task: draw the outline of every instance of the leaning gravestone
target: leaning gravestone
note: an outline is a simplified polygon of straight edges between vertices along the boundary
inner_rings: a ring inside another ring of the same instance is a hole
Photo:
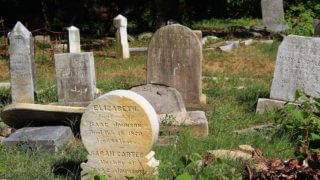
[[[285,23],[284,17],[283,0],[261,0],[261,5],[263,21],[264,25],[268,30],[276,32],[282,32],[289,28],[288,27]]]
[[[85,106],[89,104],[94,98],[96,93],[96,82],[94,62],[93,52],[83,52],[81,53],[72,53],[56,54],[54,55],[57,80],[58,96],[59,104],[62,105],[81,106]]]
[[[115,37],[116,37],[116,47],[117,55],[122,58],[124,59],[128,59],[130,56],[128,40],[127,29],[127,18],[126,18],[120,14],[113,19],[113,24],[117,29]]]
[[[69,48],[69,52],[72,53],[79,53],[81,52],[80,37],[80,31],[77,27],[73,26],[71,26],[67,28],[68,30]]]
[[[13,29],[9,34],[10,45],[9,49],[10,53],[10,73],[11,83],[12,103],[34,103],[34,94],[36,90],[35,77],[34,48],[32,34],[19,22],[17,22]]]
[[[94,100],[87,108],[82,118],[80,127],[81,137],[84,145],[89,153],[88,158],[88,162],[81,165],[82,171],[83,178],[90,179],[89,175],[91,171],[107,176],[112,179],[125,179],[125,177],[136,177],[140,175],[154,174],[155,168],[159,163],[154,157],[154,152],[150,150],[157,140],[159,131],[159,122],[155,111],[148,101],[141,96],[131,91],[117,90],[108,93]]]
[[[202,93],[201,80],[202,74],[202,45],[198,38],[192,31],[192,30],[184,26],[174,24],[176,25],[170,25],[163,27],[156,31],[151,40],[148,49],[147,76],[147,83],[154,84],[162,84],[176,88],[181,94],[185,102],[197,104],[201,102],[205,102],[205,97]]]
[[[294,102],[296,90],[302,90],[307,94],[311,96],[319,98],[320,96],[320,86],[319,82],[320,78],[320,52],[318,48],[316,48],[320,46],[320,38],[305,37],[292,35],[288,35],[290,36],[285,37],[279,48],[277,58],[270,96],[271,99],[263,100],[259,100],[257,111],[263,112],[263,108],[259,110],[259,107],[266,107],[265,103],[269,102],[269,104],[278,104],[272,106],[283,106],[284,102]]]

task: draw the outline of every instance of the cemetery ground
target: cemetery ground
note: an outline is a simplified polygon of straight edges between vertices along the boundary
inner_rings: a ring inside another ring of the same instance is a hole
[[[291,142],[286,134],[280,135],[272,131],[238,134],[234,131],[262,124],[272,123],[280,115],[276,112],[260,115],[255,113],[258,98],[267,98],[269,95],[277,51],[280,42],[275,41],[271,44],[267,44],[256,42],[252,45],[234,49],[230,52],[222,52],[217,49],[204,51],[203,70],[203,92],[207,97],[207,104],[200,108],[205,111],[209,124],[209,136],[201,138],[192,136],[187,129],[180,133],[178,141],[175,145],[163,146],[155,146],[156,158],[161,161],[159,168],[159,179],[171,179],[187,172],[195,177],[212,177],[213,179],[238,178],[246,174],[245,167],[248,162],[229,159],[214,159],[207,167],[199,168],[196,163],[185,163],[189,160],[202,160],[208,150],[227,149],[236,149],[239,145],[247,144],[260,149],[267,158],[279,158],[285,160],[295,157],[294,152],[295,142]],[[0,146],[0,178],[9,179],[41,179],[68,178],[72,179],[80,177],[80,163],[85,162],[87,153],[80,140],[76,140],[56,154],[34,150],[25,151],[22,147],[15,149],[10,149]],[[118,89],[126,89],[146,82],[146,70],[147,54],[132,54],[129,60],[124,60],[115,58],[114,46],[103,46],[106,48],[96,48],[83,46],[94,51],[97,86],[103,93]],[[49,50],[50,44],[36,44],[43,51],[36,51],[36,74],[38,94],[36,103],[45,104],[52,102],[57,102],[56,82],[54,62]],[[0,61],[0,81],[9,81],[9,60],[3,57]],[[0,109],[10,102],[10,90],[0,89]],[[147,46],[148,40],[130,42],[130,47]],[[0,132],[6,128],[5,123],[0,122]],[[102,40],[90,40],[92,45]],[[187,105],[187,109],[194,109],[194,105]],[[212,41],[203,48],[217,43]],[[162,134],[168,133],[164,129]]]

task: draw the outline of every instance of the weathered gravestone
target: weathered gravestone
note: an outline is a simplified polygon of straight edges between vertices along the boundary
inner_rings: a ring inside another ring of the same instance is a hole
[[[81,53],[72,53],[56,54],[54,55],[55,61],[56,72],[57,80],[58,96],[59,104],[64,105],[86,106],[94,99],[96,91],[96,82],[94,62],[93,52],[83,52]]]
[[[201,81],[202,71],[202,45],[197,36],[187,27],[180,25],[170,25],[161,28],[154,34],[149,44],[148,51],[147,74],[147,83],[154,84],[162,84],[176,88],[181,94],[186,103],[192,103],[196,104],[201,102],[205,104],[205,97],[202,93]]]
[[[17,22],[12,31],[8,34],[10,42],[9,53],[10,51],[10,73],[11,83],[12,103],[34,103],[34,94],[36,90],[35,75],[34,49],[32,34],[19,22]]]
[[[117,15],[113,20],[113,24],[117,29],[115,37],[116,37],[116,47],[117,55],[122,58],[124,59],[128,59],[130,56],[128,40],[127,29],[127,18],[121,15]]]
[[[320,19],[315,19],[314,22],[314,36],[316,37],[320,37]]]
[[[320,51],[316,48],[320,46],[320,38],[305,37],[292,35],[288,35],[290,36],[285,37],[279,48],[276,63],[272,84],[270,96],[271,99],[267,99],[259,100],[257,111],[260,112],[264,112],[262,107],[266,107],[265,103],[272,104],[278,104],[272,106],[276,107],[283,106],[284,102],[294,102],[296,90],[302,90],[307,94],[311,96],[319,98],[320,96],[320,86],[319,82],[320,78]],[[270,106],[267,108],[270,109]]]
[[[4,139],[4,145],[11,147],[15,147],[20,146],[27,149],[28,150],[34,150],[49,151],[56,152],[62,148],[68,143],[74,139],[74,137],[70,127],[62,126],[48,126],[44,127],[28,127],[20,129],[16,131],[8,137],[9,138]]]
[[[143,96],[153,107],[158,114],[161,127],[160,132],[164,129],[166,129],[170,135],[177,134],[181,131],[181,129],[186,127],[191,130],[191,133],[196,136],[208,136],[208,122],[204,112],[202,111],[188,111],[187,113],[181,94],[174,88],[170,87],[161,85],[151,84],[147,84],[131,88],[131,90]]]
[[[125,177],[135,177],[146,174],[153,174],[159,162],[154,159],[154,153],[151,149],[153,145],[157,140],[159,131],[159,122],[155,111],[148,101],[138,94],[131,91],[117,90],[108,93],[94,100],[87,108],[82,118],[80,129],[82,141],[89,153],[88,157],[88,162],[81,165],[83,170],[82,174],[88,174],[86,178],[90,179],[88,172],[93,171],[108,176],[112,179],[125,179]]]
[[[264,25],[268,30],[276,32],[282,32],[289,28],[285,22],[284,17],[283,0],[261,0],[261,5],[263,21]]]
[[[69,52],[72,53],[79,53],[81,52],[80,37],[80,31],[77,27],[73,26],[71,26],[67,28],[68,32],[69,46]]]

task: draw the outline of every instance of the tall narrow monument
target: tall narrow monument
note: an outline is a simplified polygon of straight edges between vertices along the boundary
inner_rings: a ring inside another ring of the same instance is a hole
[[[130,57],[128,40],[127,35],[127,18],[121,15],[117,15],[113,20],[113,25],[117,28],[116,35],[116,48],[117,54],[120,58],[127,59]]]
[[[80,39],[80,31],[77,27],[73,26],[70,26],[68,29],[69,46],[69,52],[72,53],[79,53],[81,52]]]
[[[10,73],[11,83],[12,103],[34,103],[34,94],[36,90],[35,75],[34,47],[32,39],[32,34],[26,28],[23,24],[18,21],[11,32],[8,34],[10,43],[9,51],[10,53]]]

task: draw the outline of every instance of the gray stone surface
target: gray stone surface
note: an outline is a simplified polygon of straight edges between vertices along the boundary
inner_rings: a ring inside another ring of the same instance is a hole
[[[198,38],[201,43],[202,41],[202,31],[200,30],[193,30],[193,32]]]
[[[186,103],[200,103],[202,92],[201,80],[202,72],[202,45],[198,38],[192,31],[192,30],[184,26],[174,24],[176,25],[170,25],[160,28],[153,36],[149,44],[148,51],[147,74],[147,83],[154,84],[162,84],[176,88],[181,94]]]
[[[225,52],[229,52],[233,49],[241,47],[240,46],[240,41],[228,41],[225,43],[227,44],[219,47],[220,50]]]
[[[20,128],[29,126],[34,125],[38,126],[43,125],[73,125],[78,124],[86,108],[82,107],[55,106],[51,105],[30,104],[22,103],[18,103],[5,106],[0,115],[3,122],[9,126],[15,128]]]
[[[73,26],[69,26],[71,27],[68,27],[68,31],[69,47],[69,52],[72,53],[79,53],[81,52],[80,37],[80,31],[77,27]]]
[[[17,22],[13,29],[9,34],[10,48],[9,46],[10,58],[10,73],[11,83],[12,103],[34,103],[34,94],[36,90],[35,77],[34,48],[32,34],[19,22]]]
[[[163,130],[168,128],[168,132],[170,135],[177,134],[184,128],[186,128],[191,131],[192,135],[200,137],[204,137],[208,136],[209,132],[208,126],[208,122],[204,112],[202,111],[190,111],[186,113],[184,112],[173,113],[167,114],[158,114],[161,127],[159,131],[163,132]]]
[[[34,150],[51,151],[56,152],[62,148],[72,140],[74,139],[74,137],[70,128],[71,127],[61,126],[49,126],[45,127],[29,127],[20,129],[16,131],[8,137],[9,138],[4,139],[4,145],[11,147],[21,146],[25,148],[30,148]]]
[[[287,101],[291,101],[291,102],[295,100],[295,92],[299,89],[305,92],[305,93],[314,97],[320,97],[320,86],[319,82],[320,78],[320,52],[318,47],[320,46],[320,38],[305,37],[292,35],[289,35],[284,39],[279,47],[271,90],[270,97],[272,99]]]
[[[94,99],[96,91],[96,81],[94,61],[93,52],[83,52],[81,53],[74,53],[56,54],[54,55],[55,59],[55,64],[57,80],[58,98],[59,104],[63,105],[82,104],[87,104]]]
[[[283,0],[261,0],[261,4],[262,14],[264,26],[266,26],[268,30],[276,32],[280,32],[284,31],[289,28],[288,27],[285,22],[284,17]]]
[[[113,24],[117,29],[115,37],[116,37],[116,47],[117,55],[122,58],[125,59],[131,58],[130,57],[129,46],[128,42],[127,27],[127,18],[119,14],[119,15],[114,18],[113,20]]]
[[[260,114],[263,114],[268,112],[272,112],[272,111],[280,109],[284,107],[286,103],[286,101],[282,101],[271,99],[259,98],[258,100],[256,112]]]
[[[148,85],[145,85],[134,87],[131,90],[141,95],[148,100],[148,101],[153,107],[156,110],[157,114],[161,114],[177,112],[186,112],[185,106],[182,98],[179,92],[174,88],[166,86],[160,85],[150,84],[146,84]]]
[[[134,48],[129,48],[129,51],[133,53],[144,53],[148,51],[148,48],[146,47],[138,47]]]
[[[235,133],[239,135],[242,134],[250,133],[261,132],[269,132],[273,130],[278,126],[273,124],[274,123],[270,123],[268,124],[259,125],[252,127],[248,128],[234,131]]]

